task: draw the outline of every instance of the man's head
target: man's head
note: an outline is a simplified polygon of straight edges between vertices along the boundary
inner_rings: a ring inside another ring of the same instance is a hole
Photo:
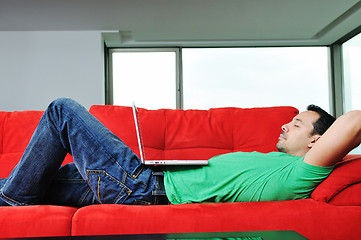
[[[279,151],[282,152],[297,156],[302,156],[306,154],[312,147],[316,142],[326,131],[332,124],[335,120],[335,118],[319,107],[314,105],[309,105],[306,111],[299,114],[289,123],[282,126],[282,132],[280,135],[279,140],[276,146]]]

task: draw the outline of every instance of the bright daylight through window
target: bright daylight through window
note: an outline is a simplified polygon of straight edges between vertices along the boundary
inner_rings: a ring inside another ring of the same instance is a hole
[[[360,69],[361,63],[361,34],[358,35],[346,42],[342,46],[343,58],[344,88],[344,102],[345,112],[357,109],[361,109],[361,67]]]
[[[296,107],[300,110],[304,110],[307,105],[311,103],[316,104],[328,110],[329,108],[327,51],[327,47],[314,47],[288,48],[263,48],[189,49],[183,49],[184,108],[203,108],[233,106],[238,107],[262,107],[288,105]]]
[[[361,67],[360,69],[361,61],[361,34],[359,34],[346,42],[342,45],[343,61],[343,68],[344,90],[344,112],[347,112],[351,110],[361,110]],[[361,146],[360,146],[352,151],[353,154],[361,154]]]
[[[182,48],[182,61],[183,89],[180,93],[183,100],[184,109],[206,109],[216,107],[262,107],[286,105],[295,107],[302,111],[309,104],[316,104],[329,111],[328,62],[328,47],[278,47],[276,48]],[[159,52],[155,50],[151,52],[127,52],[121,50],[113,52],[113,74],[114,104],[127,105],[134,99],[140,107],[153,109],[158,108],[176,108],[176,52]]]
[[[175,51],[162,51],[160,50],[156,52],[152,51],[114,52],[112,57],[113,81],[113,104],[118,105],[129,106],[134,101],[138,106],[149,109],[168,108],[175,108],[176,104],[176,55]]]

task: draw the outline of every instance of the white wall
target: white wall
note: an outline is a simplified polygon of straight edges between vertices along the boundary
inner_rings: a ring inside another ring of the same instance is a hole
[[[104,68],[103,45],[101,36],[101,32],[97,31],[45,31],[43,32],[0,32],[0,111],[31,110],[43,110],[54,99],[60,97],[69,97],[75,99],[88,108],[94,104],[104,104]]]

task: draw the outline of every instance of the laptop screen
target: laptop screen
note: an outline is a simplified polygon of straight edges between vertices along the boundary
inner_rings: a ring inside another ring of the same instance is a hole
[[[140,154],[140,158],[142,163],[144,163],[145,159],[145,155],[143,141],[141,131],[139,115],[138,110],[133,102],[132,106],[134,119],[136,131],[138,143]]]

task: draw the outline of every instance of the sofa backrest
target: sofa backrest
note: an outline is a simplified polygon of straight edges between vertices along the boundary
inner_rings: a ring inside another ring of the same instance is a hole
[[[237,151],[254,151],[267,152],[276,150],[275,146],[283,124],[289,122],[299,111],[292,107],[271,107],[269,108],[254,108],[250,109],[232,108],[219,108],[207,110],[172,110],[168,109],[154,110],[139,109],[142,131],[147,158],[163,158],[188,159],[193,158],[206,159],[220,154]],[[0,111],[0,179],[8,176],[21,157],[44,111],[22,111],[6,112]],[[130,107],[96,105],[91,107],[90,112],[119,137],[139,155],[132,112]],[[67,156],[65,163],[72,161],[71,157]]]
[[[201,159],[207,159],[216,155],[237,151],[251,151],[268,152],[276,150],[275,146],[278,140],[282,125],[290,121],[299,111],[292,107],[269,107],[267,108],[254,108],[250,109],[234,108],[218,108],[207,110],[172,110],[168,109],[154,110],[148,110],[139,108],[140,122],[144,143],[146,156],[149,160],[159,158],[188,159],[194,158]],[[95,116],[116,135],[118,136],[137,154],[139,154],[132,111],[130,107],[96,105],[91,107],[90,112]]]
[[[0,112],[0,145],[0,178],[7,177],[19,160],[27,145],[40,119],[42,112],[40,111],[22,111],[20,112],[17,111],[13,112]]]
[[[20,159],[37,125],[38,124],[43,113],[43,111],[20,111],[8,112],[0,111],[0,178],[6,178],[10,173]],[[73,161],[68,155],[66,162]]]

